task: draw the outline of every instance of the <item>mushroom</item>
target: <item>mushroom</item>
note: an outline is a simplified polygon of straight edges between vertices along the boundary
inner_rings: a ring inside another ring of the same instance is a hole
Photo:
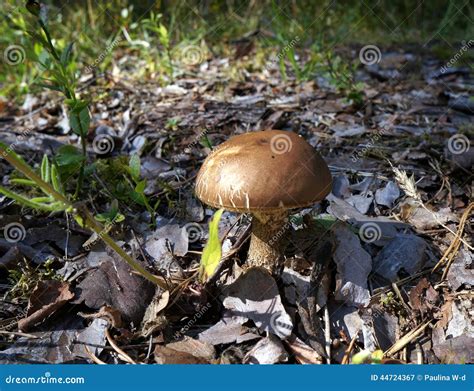
[[[332,178],[326,163],[312,146],[294,132],[276,130],[251,132],[235,136],[218,146],[205,160],[196,179],[195,193],[202,202],[213,207],[244,213],[253,214],[251,240],[246,267],[263,267],[274,275],[279,275],[283,267],[283,253],[285,246],[285,234],[290,226],[288,219],[289,210],[309,206],[323,199],[330,192],[332,185]]]

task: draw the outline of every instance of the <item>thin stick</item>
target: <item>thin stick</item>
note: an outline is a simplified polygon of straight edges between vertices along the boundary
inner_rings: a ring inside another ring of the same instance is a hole
[[[421,324],[421,325],[408,333],[399,340],[395,342],[395,344],[387,350],[387,351],[383,354],[387,356],[391,356],[395,353],[402,349],[412,341],[422,334],[427,326],[430,324],[431,320]]]
[[[325,332],[325,338],[326,344],[325,349],[326,347],[327,360],[327,364],[331,364],[331,347],[330,326],[330,322],[328,306],[326,305],[324,308],[324,312]]]
[[[410,308],[408,304],[406,304],[396,283],[392,283],[392,288],[398,298],[405,309],[405,310],[410,311],[411,308]]]
[[[341,364],[348,364],[349,360],[349,357],[354,347],[356,341],[358,337],[359,329],[355,334],[350,343],[348,347],[345,352],[344,356],[341,362]]]
[[[423,364],[423,352],[420,343],[417,342],[416,345],[416,350],[417,364],[419,365]]]
[[[455,257],[460,247],[462,239],[462,236],[467,219],[471,211],[474,207],[474,202],[468,205],[461,218],[458,229],[453,240],[441,259],[435,266],[432,271],[433,272],[437,270],[441,266],[445,263],[446,259],[448,259],[447,266],[444,271],[442,275],[442,280],[444,280]]]
[[[0,335],[11,335],[28,338],[32,339],[36,339],[40,338],[39,336],[31,334],[20,332],[8,331],[4,330],[0,330]]]
[[[131,364],[136,364],[136,362],[126,353],[117,345],[111,336],[109,331],[110,330],[106,329],[105,334],[107,339],[110,344],[118,354],[121,359]]]
[[[86,352],[92,361],[96,363],[96,364],[103,365],[107,365],[104,361],[100,360],[95,354],[91,352],[87,345],[84,345],[84,348]]]

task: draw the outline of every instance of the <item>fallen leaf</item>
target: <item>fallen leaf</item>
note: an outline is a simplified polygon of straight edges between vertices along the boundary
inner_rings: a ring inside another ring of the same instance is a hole
[[[224,307],[230,310],[232,315],[241,317],[252,320],[260,329],[274,334],[284,339],[290,335],[293,328],[292,322],[282,303],[275,280],[265,269],[259,268],[250,268],[247,272],[242,275],[225,289],[224,293],[226,297],[223,302]]]
[[[458,217],[452,213],[449,207],[440,209],[439,211],[429,211],[422,207],[415,207],[409,208],[406,218],[408,222],[414,226],[419,230],[423,230],[432,229],[437,227],[441,224],[445,224],[451,221],[459,221]]]
[[[442,328],[437,327],[433,329],[432,337],[433,345],[433,350],[435,354],[442,363],[449,364],[470,364],[474,363],[474,338],[465,334],[452,338],[447,338]]]
[[[170,295],[168,291],[162,291],[161,289],[157,289],[157,291],[152,301],[147,308],[144,315],[140,328],[140,332],[143,337],[147,337],[154,332],[163,328],[167,324],[166,317],[160,314],[161,311],[166,308],[169,302]]]
[[[66,314],[55,323],[54,330],[46,332],[32,332],[39,338],[35,339],[21,337],[14,342],[9,348],[0,352],[0,363],[17,364],[23,363],[36,364],[52,364],[81,363],[90,362],[90,359],[85,350],[85,344],[96,356],[101,353],[106,342],[105,331],[109,323],[102,319],[96,319],[87,327],[83,326],[84,320],[76,315]]]
[[[242,324],[248,320],[239,316],[232,316],[228,314],[224,314],[223,318],[217,323],[209,328],[198,334],[197,338],[201,341],[216,345],[236,343],[239,344],[248,340],[259,338],[261,337],[259,335],[249,332],[247,327]]]
[[[362,248],[359,237],[352,232],[346,225],[340,224],[334,230],[337,245],[333,257],[337,267],[335,295],[335,300],[344,302],[348,305],[361,306],[369,305],[370,300],[370,295],[367,283],[367,279],[372,269],[372,260],[370,255]]]
[[[451,287],[454,291],[458,290],[460,287],[464,285],[472,288],[474,285],[474,256],[472,252],[468,251],[463,248],[462,247],[457,254],[448,272],[447,277],[448,282]]]
[[[99,310],[102,306],[107,305],[119,310],[125,323],[133,323],[136,327],[140,324],[149,302],[151,301],[155,291],[155,286],[150,282],[141,276],[133,272],[131,268],[120,258],[115,253],[109,252],[113,260],[102,263],[99,268],[88,273],[84,280],[76,287],[77,297],[74,302],[77,304],[84,302],[89,308]]]
[[[317,352],[294,335],[293,335],[285,341],[291,351],[292,354],[295,358],[298,363],[303,364],[322,364],[324,359],[321,355],[317,353]]]
[[[47,280],[38,282],[30,297],[27,312],[27,317],[18,321],[18,328],[23,331],[27,331],[45,320],[74,297],[74,293],[69,290],[69,284],[67,283],[55,280]]]
[[[392,282],[396,281],[399,278],[398,273],[403,269],[407,274],[412,275],[419,271],[423,266],[426,259],[425,252],[427,249],[427,243],[421,238],[412,234],[399,234],[386,245],[377,255],[374,259],[374,264],[373,271],[383,277]]]
[[[347,198],[346,199],[345,201],[349,204],[355,207],[360,213],[365,214],[368,212],[372,204],[374,198],[372,192],[369,191],[363,195],[353,195]]]
[[[375,200],[377,204],[385,206],[391,208],[396,200],[400,197],[400,191],[396,183],[390,180],[385,187],[377,190],[375,194]]]
[[[252,348],[244,357],[243,363],[248,364],[274,364],[288,361],[288,354],[285,349],[281,341],[271,334],[269,336],[258,341]]]
[[[453,301],[451,310],[452,316],[445,333],[447,338],[455,338],[459,336],[464,335],[474,338],[474,326],[472,322],[474,311],[472,308],[472,304],[471,300],[467,300],[464,302],[468,305],[464,306],[462,302]]]
[[[215,356],[215,351],[212,345],[204,342],[193,339],[185,336],[183,340],[167,344],[168,345],[157,345],[154,352],[155,361],[160,364],[206,364],[211,363]]]

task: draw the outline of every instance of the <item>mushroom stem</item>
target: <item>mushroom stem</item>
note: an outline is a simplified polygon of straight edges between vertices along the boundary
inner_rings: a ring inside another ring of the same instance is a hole
[[[285,209],[270,213],[254,213],[252,224],[252,230],[250,246],[246,263],[246,267],[262,267],[266,269],[273,275],[280,275],[283,267],[283,252],[286,245],[285,234],[289,227],[289,223],[287,223],[288,212]]]

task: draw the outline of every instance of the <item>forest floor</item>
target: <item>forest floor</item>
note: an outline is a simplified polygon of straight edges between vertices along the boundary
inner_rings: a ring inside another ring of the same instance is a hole
[[[252,70],[252,53],[241,53],[235,58],[212,58],[187,67],[167,86],[132,79],[133,61],[104,74],[89,73],[80,80],[79,88],[93,97],[88,147],[89,164],[81,198],[96,216],[118,210],[108,227],[113,238],[148,270],[166,281],[168,289],[158,288],[134,272],[96,237],[64,213],[42,213],[20,207],[7,197],[0,197],[0,290],[0,361],[14,363],[327,363],[349,363],[356,352],[382,350],[385,358],[414,363],[474,363],[472,215],[473,152],[474,78],[469,67],[447,66],[424,48],[408,47],[383,51],[379,62],[357,67],[354,82],[360,83],[354,101],[322,77],[298,82],[290,72],[284,81],[275,62],[259,70]],[[210,150],[235,134],[268,129],[281,129],[298,133],[320,152],[330,168],[334,182],[332,193],[315,207],[294,211],[283,275],[277,280],[257,270],[241,273],[248,249],[250,217],[225,211],[218,230],[223,244],[223,263],[205,286],[198,281],[197,271],[213,211],[194,198],[193,187],[197,171]],[[44,154],[61,165],[64,183],[75,182],[77,175],[72,162],[56,154],[64,144],[78,145],[78,138],[70,130],[62,100],[52,92],[28,95],[22,105],[0,101],[0,139],[31,164],[40,166]],[[140,178],[145,181],[145,194],[152,204],[151,210],[137,200],[128,164],[131,155],[140,157]],[[1,159],[2,186],[12,187],[10,180],[21,176]],[[239,68],[238,79],[232,73]]]

